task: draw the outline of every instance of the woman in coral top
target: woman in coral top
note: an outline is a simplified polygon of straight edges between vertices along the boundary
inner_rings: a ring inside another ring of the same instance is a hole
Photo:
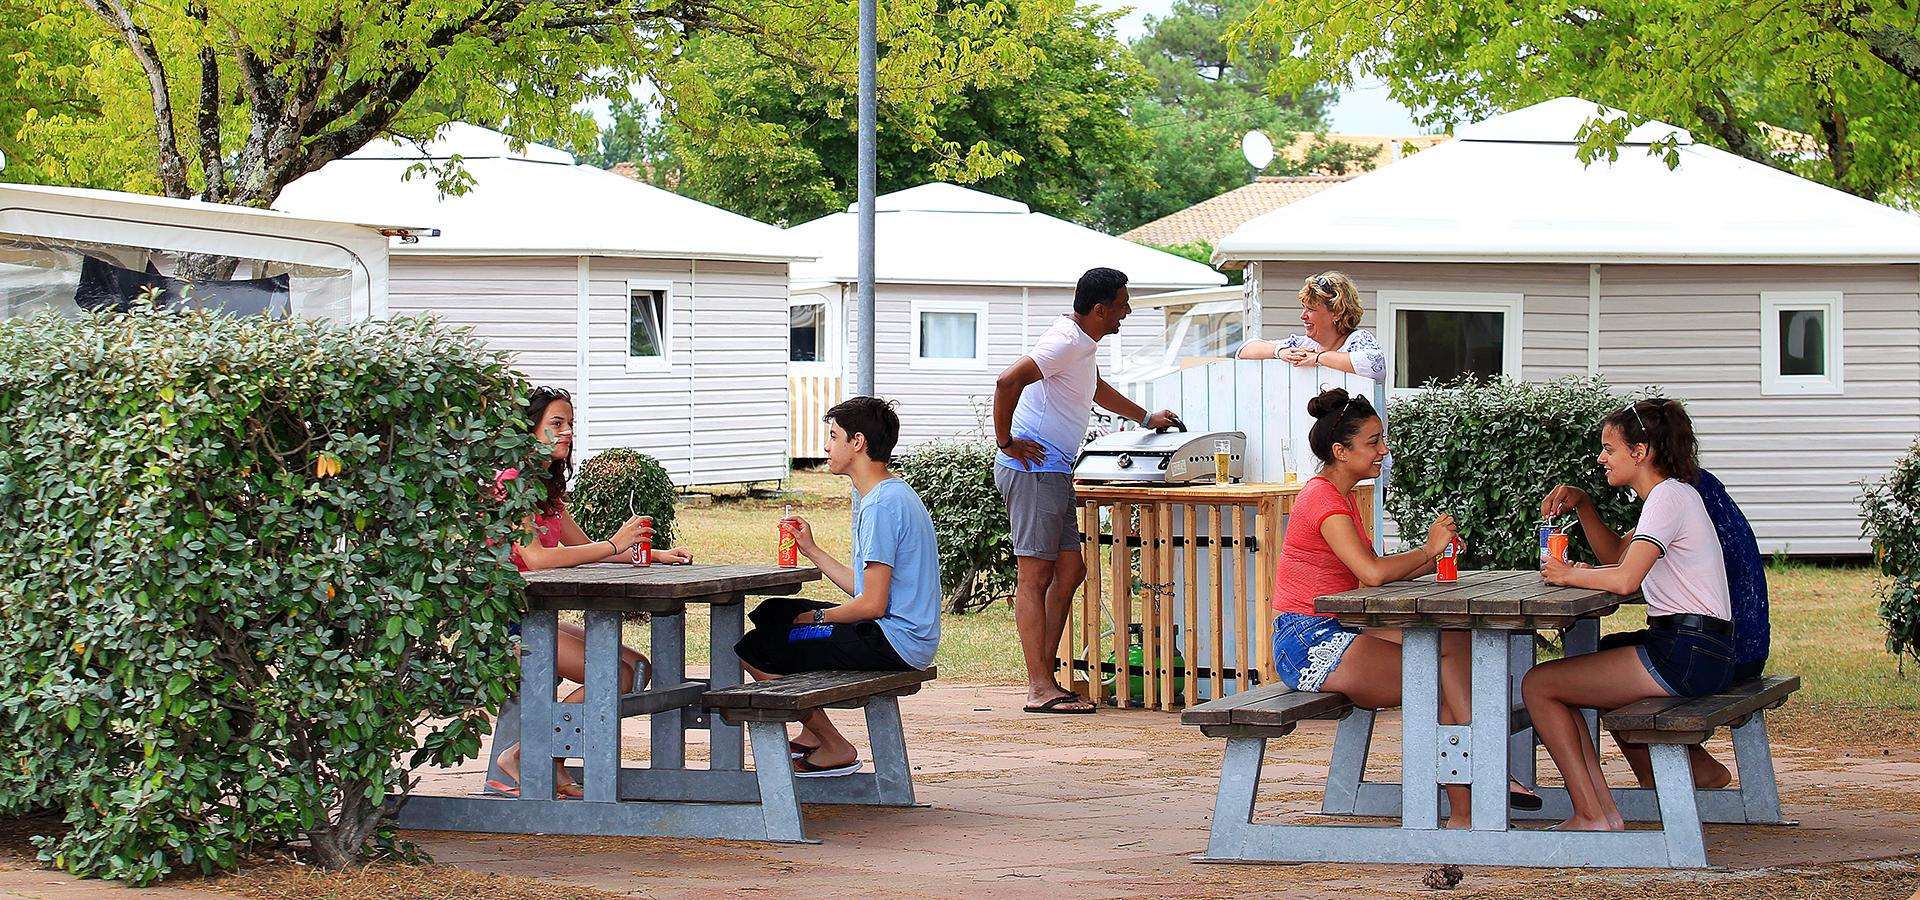
[[[1381,419],[1368,399],[1333,388],[1310,400],[1307,410],[1316,420],[1307,441],[1323,468],[1300,490],[1290,514],[1276,575],[1274,655],[1280,678],[1296,690],[1340,692],[1358,706],[1379,709],[1401,704],[1401,634],[1394,628],[1351,629],[1313,610],[1314,598],[1411,578],[1434,571],[1435,561],[1450,541],[1459,541],[1457,526],[1450,514],[1436,518],[1422,547],[1383,557],[1376,555],[1353,495],[1358,481],[1377,477],[1388,452]],[[1441,723],[1467,723],[1471,717],[1470,647],[1467,632],[1445,631],[1441,643]],[[1471,806],[1466,786],[1448,785],[1451,827],[1468,827]],[[1520,808],[1539,809],[1539,798],[1515,785],[1511,801]]]
[[[535,388],[529,398],[527,414],[537,440],[552,447],[547,466],[532,476],[542,483],[546,495],[525,527],[526,537],[512,545],[512,558],[519,571],[568,567],[599,562],[626,562],[635,543],[652,537],[652,529],[635,516],[626,521],[614,535],[604,540],[592,540],[566,511],[566,486],[572,471],[573,408],[567,391],[545,386]],[[557,626],[556,672],[563,678],[583,684],[585,675],[585,630],[579,625],[562,621]],[[622,694],[638,690],[648,683],[650,663],[638,650],[622,646],[620,669]],[[486,780],[487,793],[518,796],[519,747],[517,743],[501,753],[496,762],[504,778]],[[654,549],[652,561],[665,564],[690,564],[693,555],[684,548]],[[572,781],[563,767],[557,767],[555,785],[558,796],[573,798],[582,796],[580,785]],[[517,469],[496,474],[496,485],[520,476]],[[584,689],[577,689],[561,702],[579,702]]]

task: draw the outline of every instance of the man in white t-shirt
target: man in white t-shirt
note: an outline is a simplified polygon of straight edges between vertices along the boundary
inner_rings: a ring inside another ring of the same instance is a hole
[[[1028,353],[1003,372],[996,382],[993,417],[997,454],[994,479],[1008,506],[1012,542],[1017,561],[1016,616],[1028,677],[1027,712],[1092,714],[1094,707],[1061,686],[1055,676],[1055,654],[1068,620],[1072,597],[1084,576],[1071,473],[1085,436],[1093,404],[1156,429],[1178,423],[1176,414],[1163,410],[1150,415],[1099,377],[1097,362],[1097,342],[1119,330],[1121,322],[1131,311],[1124,273],[1108,268],[1093,268],[1082,275],[1076,287],[1073,312],[1063,316],[1041,335]]]

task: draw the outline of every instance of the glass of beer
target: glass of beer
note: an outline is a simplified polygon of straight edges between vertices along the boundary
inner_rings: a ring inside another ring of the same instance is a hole
[[[1232,455],[1231,450],[1232,446],[1229,440],[1216,440],[1214,445],[1215,484],[1230,484],[1230,468]]]

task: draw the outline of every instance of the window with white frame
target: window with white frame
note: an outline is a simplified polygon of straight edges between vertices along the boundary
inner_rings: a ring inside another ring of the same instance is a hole
[[[657,285],[629,283],[627,313],[627,355],[629,371],[667,368],[670,349],[670,286],[663,284]]]
[[[1402,391],[1417,389],[1431,381],[1449,381],[1471,373],[1488,379],[1503,376],[1519,379],[1523,295],[1458,292],[1379,291],[1379,338],[1387,353],[1391,390]]]
[[[1761,385],[1763,394],[1839,394],[1843,392],[1843,342],[1842,295],[1838,292],[1763,292],[1761,296]]]
[[[986,367],[988,310],[985,302],[916,300],[911,304],[912,328],[912,367],[931,369],[981,369]]]

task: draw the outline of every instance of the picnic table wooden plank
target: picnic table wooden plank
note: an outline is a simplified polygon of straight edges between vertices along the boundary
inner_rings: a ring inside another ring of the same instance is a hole
[[[624,563],[604,563],[525,572],[528,602],[532,608],[580,609],[586,607],[627,609],[638,612],[669,611],[684,601],[718,597],[792,593],[802,584],[820,579],[819,569],[807,566],[663,565],[640,567]]]
[[[1474,570],[1463,572],[1457,582],[1440,583],[1432,575],[1315,599],[1315,612],[1336,617],[1353,627],[1433,625],[1456,627],[1484,624],[1521,629],[1532,627],[1564,627],[1576,619],[1609,612],[1620,604],[1638,601],[1638,595],[1616,595],[1601,591],[1544,584],[1536,570]]]
[[[1229,724],[1232,720],[1231,714],[1234,709],[1251,704],[1259,703],[1293,692],[1283,683],[1276,682],[1222,697],[1182,710],[1181,723],[1189,725]]]
[[[1721,725],[1777,703],[1798,689],[1800,681],[1796,674],[1753,679],[1731,686],[1721,693],[1695,698],[1649,698],[1607,713],[1603,719],[1608,730],[1699,732],[1713,730]]]
[[[804,710],[917,686],[938,676],[936,668],[924,670],[894,671],[821,671],[801,673],[707,692],[702,701],[709,707],[719,709]]]
[[[1463,616],[1470,613],[1472,600],[1501,589],[1510,583],[1527,578],[1531,573],[1494,570],[1461,572],[1459,581],[1443,586],[1435,581],[1435,591],[1418,599],[1417,608],[1422,614],[1433,615]]]
[[[1281,727],[1302,719],[1314,718],[1339,713],[1352,707],[1351,701],[1343,694],[1337,693],[1293,691],[1261,703],[1243,705],[1232,710],[1230,724],[1240,726]]]

